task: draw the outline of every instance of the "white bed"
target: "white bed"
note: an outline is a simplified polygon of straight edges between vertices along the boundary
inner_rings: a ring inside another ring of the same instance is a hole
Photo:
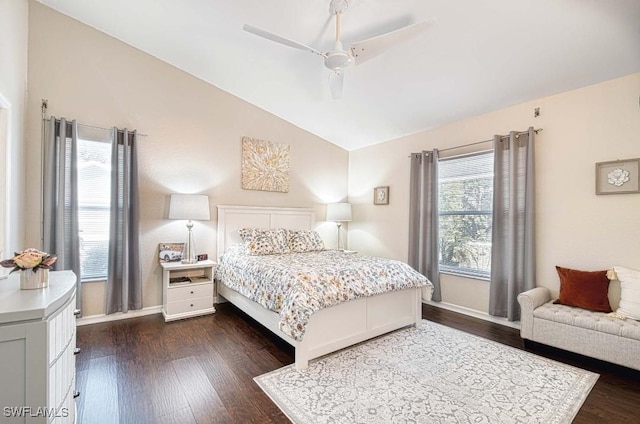
[[[279,314],[269,310],[222,284],[217,284],[218,302],[224,301],[220,296],[233,304],[280,337],[295,348],[295,367],[300,370],[307,368],[309,360],[313,359],[394,330],[410,325],[419,325],[421,321],[421,288],[412,288],[354,300],[318,311],[311,316],[303,340],[298,341],[280,331],[278,326]],[[240,242],[237,229],[250,227],[259,228],[286,228],[294,230],[313,229],[315,222],[315,210],[310,208],[289,208],[218,205],[218,236],[217,249],[219,258],[227,247]]]

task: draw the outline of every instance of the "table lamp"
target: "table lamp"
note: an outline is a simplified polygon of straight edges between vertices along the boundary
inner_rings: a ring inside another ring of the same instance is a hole
[[[336,223],[338,231],[338,241],[337,245],[339,250],[345,250],[342,248],[341,227],[343,222],[347,222],[352,221],[351,203],[333,203],[327,204],[326,215],[326,220]]]
[[[195,251],[195,245],[193,239],[193,234],[192,229],[193,225],[192,220],[210,220],[210,212],[209,199],[207,195],[185,194],[171,194],[169,209],[169,219],[182,220],[187,220],[188,237],[183,249],[182,258],[182,263],[192,264],[197,262],[197,257]]]

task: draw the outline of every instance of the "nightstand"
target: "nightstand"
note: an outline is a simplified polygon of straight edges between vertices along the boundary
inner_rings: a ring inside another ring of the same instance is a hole
[[[191,264],[184,264],[180,262],[168,262],[162,263],[163,301],[162,313],[166,321],[176,320],[201,315],[214,313],[214,275],[216,263],[210,260],[206,260]]]

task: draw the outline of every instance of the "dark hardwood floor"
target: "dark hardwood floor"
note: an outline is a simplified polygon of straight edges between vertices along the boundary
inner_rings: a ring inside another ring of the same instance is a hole
[[[229,304],[218,305],[216,314],[167,323],[158,315],[78,327],[76,345],[83,350],[77,357],[77,389],[82,393],[77,400],[78,424],[118,423],[287,423],[287,419],[253,381],[253,377],[294,362],[294,349]],[[573,423],[640,423],[640,373],[541,345],[526,346],[526,350],[598,373],[600,377]],[[424,318],[521,349],[525,348],[517,330],[423,304]]]

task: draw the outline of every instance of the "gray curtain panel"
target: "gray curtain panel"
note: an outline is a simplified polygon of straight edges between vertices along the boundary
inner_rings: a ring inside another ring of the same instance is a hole
[[[495,316],[505,317],[512,321],[520,319],[520,309],[516,298],[519,293],[535,287],[534,193],[534,130],[532,126],[526,133],[511,132],[509,136],[495,136],[493,212],[491,280],[490,292],[489,313]]]
[[[410,183],[409,249],[408,264],[427,277],[434,284],[434,290],[431,300],[441,302],[441,291],[439,277],[439,228],[438,205],[438,166],[439,154],[438,149],[429,152],[411,153]]]
[[[137,152],[137,135],[136,131],[131,132],[114,128],[114,139],[112,145],[111,180],[111,208],[108,271],[106,301],[106,313],[123,312],[142,308],[142,296],[139,239],[139,202]]]
[[[53,267],[54,270],[72,270],[77,277],[76,308],[81,309],[82,296],[81,287],[80,247],[78,225],[78,200],[77,167],[78,146],[77,135],[77,124],[75,120],[69,122],[63,118],[58,120],[52,116],[49,121],[45,138],[43,173],[43,250],[49,253],[56,254],[58,258]]]

